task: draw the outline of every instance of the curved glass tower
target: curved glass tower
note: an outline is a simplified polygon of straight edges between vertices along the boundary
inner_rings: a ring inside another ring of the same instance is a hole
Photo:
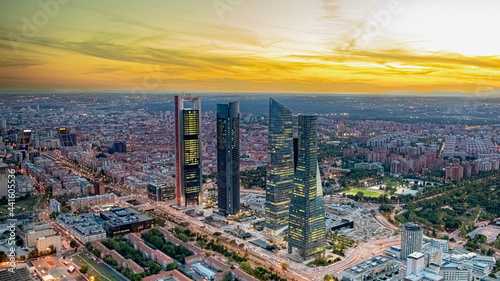
[[[292,253],[293,248],[297,248],[301,257],[307,259],[323,255],[325,250],[325,222],[323,196],[317,156],[317,131],[318,125],[317,116],[300,115],[298,120],[299,124],[298,160],[294,180],[294,186],[291,195],[289,226],[288,251]]]
[[[292,116],[292,111],[270,97],[269,116],[268,145],[269,156],[267,169],[266,192],[265,214],[266,218],[265,226],[268,237],[278,236],[284,232],[288,227],[289,209],[290,200],[289,195],[292,189],[294,172],[293,137]]]

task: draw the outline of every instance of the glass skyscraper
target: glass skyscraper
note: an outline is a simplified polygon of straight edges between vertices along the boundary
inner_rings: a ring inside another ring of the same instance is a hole
[[[288,252],[292,253],[293,248],[297,248],[301,257],[307,259],[323,255],[325,250],[325,222],[323,196],[317,156],[317,133],[318,125],[317,116],[300,115],[298,121],[299,125],[298,140],[298,159],[295,173],[293,190],[291,194],[289,231],[288,244]]]
[[[177,200],[178,205],[184,207],[196,206],[202,204],[202,180],[201,145],[200,115],[201,107],[200,97],[183,97],[175,96],[175,119],[176,141],[176,178]],[[190,102],[190,106],[185,105]]]
[[[294,166],[293,143],[292,111],[271,98],[270,100],[269,113],[268,148],[269,154],[267,170],[265,211],[266,223],[265,221],[266,233],[269,237],[277,236],[283,233],[288,227],[289,209],[290,200],[289,197],[293,186]]]
[[[62,127],[57,130],[60,140],[62,148],[63,147],[67,147],[76,146],[76,135],[73,133],[71,133],[69,128],[66,128]]]
[[[240,171],[239,128],[239,102],[232,102],[228,104],[217,104],[217,175],[218,197],[218,205],[220,213],[229,214],[235,214],[239,212],[240,208]]]

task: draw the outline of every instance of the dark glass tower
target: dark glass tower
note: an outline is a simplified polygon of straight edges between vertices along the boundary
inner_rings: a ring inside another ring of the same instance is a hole
[[[71,133],[69,128],[66,128],[62,127],[57,130],[60,140],[62,148],[63,147],[67,147],[76,146],[76,135],[73,133]]]
[[[201,142],[200,118],[201,104],[199,97],[183,97],[175,96],[176,148],[176,178],[177,200],[178,205],[182,207],[188,207],[202,204],[202,185]],[[190,106],[185,105],[190,102]]]
[[[28,150],[28,148],[31,144],[32,138],[32,130],[28,130],[24,129],[25,130],[21,130],[19,137],[17,146],[17,150]]]
[[[240,206],[240,174],[239,170],[240,166],[239,137],[239,102],[232,102],[228,104],[217,104],[217,175],[218,197],[218,203],[219,211],[225,214],[235,214],[239,212]]]
[[[323,255],[325,244],[325,221],[322,191],[317,155],[317,129],[318,127],[317,116],[309,116],[301,115],[298,120],[299,126],[298,160],[294,180],[294,186],[291,196],[288,248],[290,254],[293,248],[297,248],[301,257],[307,259]]]
[[[126,141],[122,140],[119,140],[114,142],[114,146],[113,147],[115,152],[120,153],[126,153],[127,151]]]
[[[277,236],[287,229],[288,225],[290,197],[289,198],[293,185],[294,166],[293,145],[292,111],[271,98],[270,100],[269,117],[268,146],[269,156],[267,170],[266,193],[265,213],[266,219],[266,234],[270,237]]]

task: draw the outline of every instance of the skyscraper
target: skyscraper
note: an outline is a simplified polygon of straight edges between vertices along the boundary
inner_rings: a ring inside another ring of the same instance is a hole
[[[120,153],[125,153],[127,152],[127,148],[126,141],[124,140],[118,140],[114,142],[113,147],[115,152]]]
[[[76,146],[76,135],[73,133],[71,133],[69,128],[66,128],[62,127],[57,130],[60,140],[62,148],[63,147],[67,147]]]
[[[265,214],[266,218],[265,226],[267,236],[277,236],[287,229],[288,225],[290,197],[289,197],[293,186],[294,166],[293,143],[292,111],[271,98],[270,100],[269,117],[268,144],[269,155],[267,169],[266,192]]]
[[[239,139],[239,102],[232,102],[228,104],[217,104],[217,174],[218,196],[218,203],[219,211],[225,214],[235,214],[239,212],[240,206],[240,174],[239,170],[240,164]]]
[[[298,120],[299,126],[298,160],[294,180],[294,186],[291,194],[289,232],[288,243],[288,252],[292,253],[293,248],[298,248],[300,257],[307,259],[323,255],[325,248],[325,222],[323,198],[317,155],[317,131],[318,125],[317,116],[309,116],[301,115]]]
[[[18,141],[17,150],[28,150],[28,148],[31,144],[32,136],[32,130],[31,130],[23,129],[25,130],[21,130]]]
[[[403,226],[401,241],[401,254],[400,261],[406,261],[409,255],[415,252],[421,252],[423,244],[423,232],[420,226],[413,223],[408,223]]]
[[[176,176],[177,202],[179,206],[186,207],[194,206],[202,204],[202,187],[201,138],[200,122],[201,118],[201,103],[200,98],[191,96],[185,97],[175,96],[175,115],[176,147]]]

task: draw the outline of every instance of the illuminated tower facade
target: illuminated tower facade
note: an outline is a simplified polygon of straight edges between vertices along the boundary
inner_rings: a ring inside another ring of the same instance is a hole
[[[225,214],[235,214],[239,212],[240,208],[240,172],[239,129],[239,102],[232,102],[228,104],[217,104],[217,175],[218,197],[218,203],[219,211]]]
[[[175,96],[175,103],[176,159],[176,182],[177,202],[180,207],[188,207],[202,204],[202,174],[201,151],[201,132],[200,128],[201,114],[201,102],[199,97],[186,96],[188,97]]]
[[[265,219],[266,234],[270,237],[277,236],[284,232],[288,228],[288,224],[290,200],[290,193],[293,186],[294,166],[293,143],[292,111],[271,98],[270,100],[269,117],[268,144],[269,158],[268,157],[266,188]]]
[[[323,198],[317,155],[317,131],[318,125],[317,116],[300,115],[298,121],[299,128],[298,137],[298,158],[297,167],[295,173],[293,190],[291,194],[288,246],[289,253],[292,253],[293,248],[297,248],[301,257],[307,259],[323,255],[325,250],[325,222]]]

